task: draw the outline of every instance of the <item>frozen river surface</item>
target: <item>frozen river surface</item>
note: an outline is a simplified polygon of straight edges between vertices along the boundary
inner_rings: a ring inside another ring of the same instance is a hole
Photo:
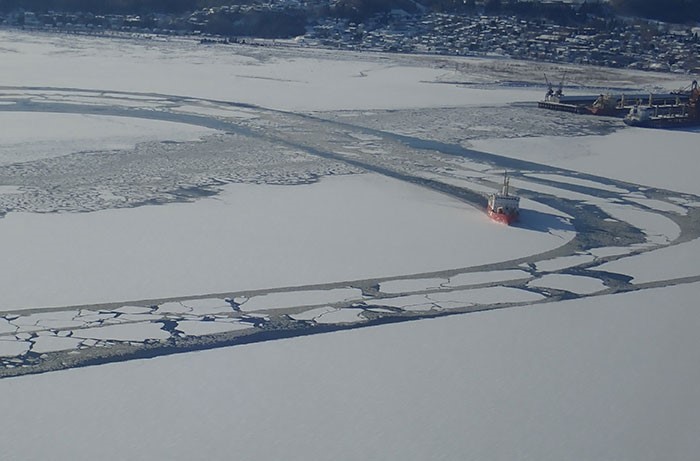
[[[7,396],[0,459],[195,459],[277,459],[617,459],[622,460],[691,459],[698,451],[698,311],[700,199],[692,153],[700,132],[655,132],[626,128],[619,120],[535,111],[532,103],[544,91],[537,80],[545,65],[499,60],[346,53],[283,47],[201,46],[190,40],[111,40],[2,31],[0,52],[8,66],[0,97],[0,227],[0,387]],[[498,189],[504,169],[510,171],[524,210],[518,226],[504,227],[485,219],[485,195]],[[667,76],[578,67],[578,75],[593,87],[656,84]],[[514,72],[526,85],[517,89],[497,82]]]

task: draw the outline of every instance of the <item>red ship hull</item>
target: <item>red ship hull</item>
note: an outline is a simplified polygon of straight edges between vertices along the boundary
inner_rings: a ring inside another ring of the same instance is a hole
[[[509,225],[514,222],[518,219],[518,214],[513,214],[499,213],[487,207],[487,212],[490,218],[495,221],[500,222],[504,224]]]

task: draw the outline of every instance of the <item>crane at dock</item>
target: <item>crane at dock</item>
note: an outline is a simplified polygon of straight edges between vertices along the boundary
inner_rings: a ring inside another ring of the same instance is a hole
[[[559,100],[563,95],[563,88],[566,72],[564,72],[555,92],[554,86],[545,73],[543,73],[547,87],[547,91],[545,95],[545,101],[559,102]]]

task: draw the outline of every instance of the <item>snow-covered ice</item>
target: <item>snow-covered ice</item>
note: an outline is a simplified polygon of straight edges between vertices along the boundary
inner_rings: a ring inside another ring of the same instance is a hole
[[[385,306],[399,308],[405,311],[414,312],[430,311],[440,307],[436,303],[429,299],[427,295],[421,294],[414,295],[410,295],[389,298],[385,298],[380,300],[370,300],[365,302],[367,306]]]
[[[178,314],[185,314],[191,312],[191,308],[187,306],[181,302],[167,302],[159,305],[155,312],[157,315]]]
[[[21,189],[17,186],[10,186],[2,185],[4,186],[0,186],[0,194],[20,194],[22,193]]]
[[[197,336],[249,329],[253,327],[251,324],[237,322],[221,321],[204,321],[186,320],[177,322],[176,329],[188,336]]]
[[[314,322],[321,324],[355,323],[366,320],[362,315],[362,309],[357,309],[346,308],[342,309],[334,309],[331,311],[321,314],[314,318]]]
[[[400,308],[407,311],[422,311],[434,309],[450,309],[467,307],[477,305],[486,305],[504,303],[511,303],[534,302],[544,299],[542,295],[532,292],[515,288],[499,286],[462,290],[457,290],[446,292],[438,292],[422,295],[412,295],[366,301],[368,306],[386,306]]]
[[[559,137],[555,136],[509,139],[494,139],[476,140],[471,143],[475,149],[491,152],[596,175],[681,192],[700,194],[700,185],[695,175],[684,173],[681,169],[686,165],[692,165],[697,156],[697,148],[700,132],[694,131],[629,129],[624,129],[604,136]]]
[[[380,283],[380,291],[386,293],[406,293],[416,291],[424,291],[430,289],[439,289],[442,285],[447,283],[449,280],[442,278],[432,278],[430,279],[415,279],[393,280]]]
[[[572,184],[582,186],[586,188],[590,188],[617,193],[622,193],[627,192],[626,190],[618,187],[590,180],[578,178],[570,176],[566,176],[555,174],[527,174],[527,177],[537,178],[568,184]]]
[[[171,334],[161,328],[163,325],[159,323],[143,322],[120,325],[112,325],[74,330],[73,337],[77,338],[120,341],[144,341],[148,339],[167,339]]]
[[[112,310],[121,314],[144,314],[149,313],[153,310],[151,308],[139,306],[123,306]]]
[[[596,267],[601,270],[628,275],[633,278],[632,282],[637,284],[660,280],[670,280],[680,278],[700,276],[700,268],[697,257],[700,252],[700,240],[696,240],[655,250],[642,254],[625,257],[616,261],[609,262]]]
[[[503,271],[473,272],[460,274],[450,277],[448,285],[452,287],[490,283],[502,282],[523,279],[531,277],[527,272],[520,270],[507,270]]]
[[[2,334],[9,333],[13,333],[17,331],[17,325],[10,323],[7,319],[3,318],[0,318],[0,335]]]
[[[192,336],[303,319],[321,323],[356,322],[381,312],[409,317],[436,311],[444,317],[0,380],[6,426],[0,433],[2,459],[319,459],[612,459],[621,460],[692,459],[699,451],[700,392],[698,282],[697,195],[697,132],[630,129],[615,121],[544,112],[514,102],[541,99],[539,80],[521,88],[493,85],[495,79],[540,75],[540,63],[255,46],[201,46],[191,39],[122,40],[0,30],[0,54],[5,64],[0,99],[0,114],[6,128],[0,135],[0,310],[10,311],[0,322],[0,354],[6,369],[27,367],[28,349],[43,355],[70,345],[109,351],[110,343],[168,340],[177,328]],[[458,199],[460,191],[493,192],[511,158],[541,164],[514,174],[513,186],[524,194],[522,222],[516,227],[494,226],[480,208]],[[614,234],[599,233],[602,247],[590,249],[575,234],[580,204],[596,205],[615,219],[592,221],[593,226],[627,222],[644,232],[648,241],[621,247]],[[128,111],[138,108],[149,118],[12,112],[30,99],[34,107]],[[625,82],[668,82],[678,78],[619,70],[616,77]],[[635,292],[602,295],[598,270],[622,274],[609,280]],[[582,274],[598,259],[668,245],[677,240],[685,242],[591,267],[590,278]],[[207,120],[226,132],[210,136],[212,129],[155,119],[164,114],[171,120]],[[569,291],[585,298],[548,303],[547,288]],[[23,309],[98,303],[110,305],[60,309],[21,315]],[[453,309],[496,309],[512,302],[518,307],[456,316]],[[230,296],[261,319],[237,311],[220,297]],[[454,188],[451,196],[421,186],[433,181]],[[393,289],[410,295],[383,299]],[[554,249],[549,259],[532,258]],[[79,351],[55,353],[77,358]]]
[[[305,321],[311,321],[327,313],[334,312],[336,308],[325,306],[321,307],[312,309],[296,314],[291,314],[290,317],[296,320]]]
[[[321,457],[342,460],[366,458],[414,460],[439,459],[611,459],[626,461],[693,458],[700,448],[697,433],[700,393],[699,350],[697,343],[700,314],[694,303],[699,284],[613,296],[537,305],[525,308],[435,319],[79,369],[0,381],[0,390],[11,397],[3,403],[4,419],[11,421],[0,434],[4,457],[24,459],[69,458],[74,460],[158,457],[177,461],[205,456],[211,459],[272,459],[305,460]],[[105,452],[105,442],[122,440],[115,456]],[[35,430],[43,428],[40,444],[24,422],[31,421]],[[75,434],[81,434],[81,444],[73,443]]]
[[[0,124],[4,127],[0,139],[0,164],[50,158],[80,152],[116,150],[133,148],[137,143],[149,141],[171,141],[175,142],[192,141],[214,132],[213,130],[187,124],[120,117],[68,114],[23,112],[0,112]]]
[[[594,256],[587,254],[576,254],[578,255],[567,256],[541,261],[534,264],[537,270],[543,272],[548,272],[560,270],[578,266],[584,264],[594,261]]]
[[[234,46],[202,48],[196,41],[174,40],[158,42],[158,46],[138,41],[95,40],[89,37],[27,34],[16,31],[0,31],[0,41],[3,45],[5,55],[11,55],[15,66],[8,67],[2,82],[8,86],[42,87],[47,85],[46,73],[50,71],[51,85],[58,88],[97,88],[105,90],[175,95],[222,100],[229,100],[283,110],[363,110],[507,103],[516,100],[532,100],[541,96],[541,89],[535,88],[489,90],[439,83],[450,70],[421,59],[389,59],[373,53],[353,53],[340,56],[335,51],[275,48],[277,56],[271,59],[266,47]]]
[[[636,198],[630,197],[629,200],[640,204],[646,207],[656,210],[664,211],[668,211],[680,215],[687,215],[687,208],[664,201],[644,198]]]
[[[181,303],[191,309],[190,313],[196,315],[232,313],[232,306],[223,299],[211,298],[206,298],[202,299],[183,300]]]
[[[47,335],[40,335],[32,339],[32,344],[31,351],[37,353],[43,353],[55,351],[71,350],[76,348],[82,341],[82,339],[70,337],[63,337]]]
[[[449,292],[440,292],[427,295],[427,298],[444,308],[456,308],[480,304],[489,305],[487,304],[510,303],[535,302],[543,299],[542,295],[525,290],[515,288],[498,286],[499,287],[489,287],[466,290],[457,290]]]
[[[547,274],[529,282],[528,286],[540,288],[550,288],[567,291],[578,294],[592,294],[608,288],[598,279],[590,277],[562,274]]]
[[[291,286],[417,273],[464,267],[520,257],[558,247],[575,235],[569,230],[558,231],[559,235],[494,225],[482,211],[444,195],[373,174],[328,177],[315,184],[294,187],[240,184],[227,185],[219,196],[194,202],[101,211],[90,213],[52,214],[9,213],[0,224],[0,247],[5,255],[0,262],[0,277],[8,284],[0,294],[0,309],[85,304]],[[489,253],[478,251],[486,237],[505,240]]]
[[[20,355],[28,351],[31,347],[31,343],[27,341],[18,341],[13,338],[0,337],[0,357],[12,357]]]
[[[337,288],[339,289],[290,292],[283,292],[254,296],[241,303],[240,309],[245,312],[252,312],[260,310],[277,309],[285,309],[290,307],[316,305],[331,303],[339,303],[363,299],[361,290],[353,288]]]
[[[648,242],[664,244],[672,242],[680,236],[680,228],[675,222],[665,216],[635,207],[612,203],[608,201],[595,201],[594,203],[600,208],[614,218],[629,223],[643,231],[646,235]]]
[[[628,254],[634,251],[636,247],[600,247],[589,250],[588,254],[589,253],[597,258],[600,258],[612,256],[616,256]]]

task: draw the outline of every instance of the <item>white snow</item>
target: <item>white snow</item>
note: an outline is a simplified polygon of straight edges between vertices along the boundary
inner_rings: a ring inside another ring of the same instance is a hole
[[[633,279],[633,283],[644,283],[659,280],[670,280],[687,277],[700,276],[700,266],[698,262],[698,254],[700,254],[700,238],[689,242],[683,243],[637,255],[634,255],[600,265],[595,268],[605,271],[630,275]]]
[[[449,278],[448,286],[453,287],[491,283],[502,282],[528,278],[532,276],[526,272],[521,270],[506,270],[502,271],[475,272],[459,274]]]
[[[311,309],[298,314],[292,314],[288,316],[294,320],[305,321],[310,321],[314,320],[318,317],[327,313],[334,312],[336,308],[326,306],[322,307]]]
[[[374,307],[369,307],[364,310],[371,312],[386,314],[391,314],[395,312],[394,310],[388,308]]]
[[[598,199],[594,195],[586,194],[581,192],[571,191],[560,187],[542,184],[516,179],[511,179],[511,184],[516,190],[519,189],[527,190],[535,192],[539,195],[549,195],[560,198],[577,201],[586,202],[597,200]]]
[[[642,246],[632,246],[628,247],[600,247],[589,250],[588,253],[598,258],[603,258],[603,257],[623,255],[630,253],[636,249],[640,249]],[[647,246],[648,244],[643,245]]]
[[[0,165],[61,156],[77,152],[119,150],[131,148],[140,142],[153,141],[193,141],[216,131],[186,124],[134,118],[72,114],[21,112],[0,112],[0,125],[4,126],[0,139]]]
[[[349,323],[353,323],[367,320],[363,317],[361,309],[354,309],[346,308],[344,309],[334,309],[331,311],[321,314],[314,319],[315,322],[321,324]]]
[[[624,189],[595,181],[575,177],[559,175],[560,174],[542,174],[528,173],[526,177],[538,178],[566,184],[571,184],[585,187],[586,188],[592,188],[617,193],[624,193],[629,191]]]
[[[73,330],[73,337],[78,338],[104,340],[127,341],[144,341],[148,339],[167,339],[171,334],[162,329],[162,323],[141,322],[143,323],[132,323],[121,325],[111,325],[92,328],[79,329]]]
[[[457,290],[449,292],[440,292],[427,295],[426,297],[440,306],[447,309],[478,305],[485,305],[503,303],[535,302],[543,299],[542,295],[528,291],[515,288],[498,286],[492,287],[479,288],[468,290]]]
[[[428,299],[427,295],[409,295],[407,296],[403,296],[373,300],[369,300],[365,302],[367,306],[384,306],[400,308],[406,311],[413,312],[429,311],[440,307],[434,302]]]
[[[246,329],[253,328],[253,324],[246,323],[222,321],[200,321],[186,320],[177,322],[177,330],[182,331],[187,336],[198,336]]]
[[[181,302],[167,302],[158,306],[158,308],[153,312],[158,315],[175,314],[182,314],[191,312],[191,308],[185,305]]]
[[[499,286],[447,292],[450,287],[530,278],[526,271],[499,271],[453,276],[443,292],[365,301],[369,306],[394,306],[413,311],[516,302],[519,308],[460,315],[0,380],[5,425],[0,433],[0,459],[170,459],[320,459],[474,459],[614,459],[620,461],[693,460],[700,451],[700,359],[698,282],[550,304],[531,291]],[[31,215],[12,211],[0,219],[0,310],[110,302],[122,316],[83,308],[77,317],[33,316],[16,335],[10,322],[1,321],[0,355],[8,368],[23,365],[8,358],[26,353],[34,341],[37,351],[51,351],[83,339],[86,347],[108,346],[103,341],[137,342],[170,337],[159,322],[108,324],[153,316],[148,308],[129,307],[128,300],[183,297],[183,303],[163,303],[160,313],[186,317],[182,327],[194,336],[209,329],[251,327],[234,321],[195,322],[196,313],[228,312],[225,301],[190,299],[201,295],[292,287],[280,296],[256,295],[247,300],[247,309],[324,306],[295,315],[322,321],[360,321],[362,309],[326,307],[334,301],[363,299],[358,289],[314,290],[293,287],[376,278],[393,281],[414,274],[458,270],[532,255],[564,245],[575,233],[564,213],[524,199],[523,226],[495,226],[481,211],[429,190],[371,174],[323,179],[309,186],[229,185],[218,196],[189,203],[87,213]],[[0,30],[3,83],[0,105],[15,99],[66,102],[177,110],[233,119],[243,124],[259,121],[248,109],[225,111],[195,98],[248,103],[291,111],[358,109],[355,118],[380,109],[497,106],[541,99],[541,89],[484,89],[437,82],[466,77],[455,69],[479,63],[472,76],[486,82],[493,74],[478,76],[493,65],[509,76],[524,66],[539,74],[537,63],[243,46],[200,47],[194,40],[124,40]],[[697,172],[698,132],[629,129],[602,136],[468,140],[475,149],[646,186],[670,189],[669,202],[697,207]],[[141,140],[197,139],[208,131],[176,124],[107,117],[2,113],[0,163],[69,153],[130,145]],[[589,194],[565,191],[567,174],[561,172],[561,187],[538,186],[523,180],[522,188],[595,204],[645,231],[651,244],[664,245],[681,235],[677,224],[653,211],[680,213],[680,209],[636,192],[621,198],[638,206],[597,198],[595,190],[620,193],[602,182],[573,180]],[[602,265],[597,268],[632,276],[635,284],[698,276],[699,239]],[[603,288],[602,282],[585,277],[550,274],[530,283],[586,295]],[[537,270],[558,270],[593,261],[596,257],[643,248],[619,249],[612,246],[538,263]],[[466,169],[444,179],[464,187],[489,189],[476,181],[493,177],[493,165],[454,161]],[[43,328],[104,320],[102,328],[75,329],[72,337],[51,337]],[[27,188],[3,178],[1,199],[14,199]],[[443,180],[447,161],[415,173]],[[528,217],[557,224],[540,232],[527,228]],[[354,149],[358,157],[383,154],[381,144]],[[110,197],[111,190],[96,187],[95,196]],[[480,121],[484,133],[499,133]]]
[[[591,262],[595,259],[592,255],[586,254],[579,254],[575,255],[555,258],[548,260],[540,261],[534,264],[538,272],[547,272],[560,270],[577,266]]]
[[[550,229],[549,231],[552,235],[556,235],[563,239],[568,239],[567,230],[571,227],[570,222],[572,216],[562,211],[536,201],[525,198],[521,198],[521,218],[527,227],[529,219],[528,215],[533,211],[538,213],[555,217],[556,221],[563,225],[563,230]],[[536,219],[532,225],[537,223]]]
[[[700,311],[694,307],[698,284],[663,289],[407,323],[79,369],[0,381],[0,392],[13,398],[4,400],[3,417],[10,422],[0,434],[3,455],[9,459],[44,459],[48,456],[72,460],[166,458],[174,461],[199,458],[260,460],[267,459],[305,460],[318,458],[342,460],[371,459],[614,459],[621,461],[654,461],[660,459],[693,459],[700,448],[696,430],[700,408],[699,343]],[[106,442],[120,440],[118,452],[105,451]],[[75,434],[80,434],[81,444],[75,444]]]
[[[395,307],[410,311],[424,311],[436,308],[450,309],[481,305],[504,303],[535,302],[543,299],[542,295],[528,291],[509,287],[498,286],[463,290],[457,290],[446,292],[439,292],[423,295],[412,295],[366,301],[367,306],[384,306]]]
[[[15,186],[9,186],[3,185],[1,186],[0,187],[0,194],[20,194],[23,192],[22,191],[19,187]]]
[[[17,331],[17,327],[15,324],[11,324],[8,320],[4,318],[0,318],[0,335],[4,335],[6,333],[13,333]]]
[[[222,299],[212,298],[206,298],[202,299],[183,300],[181,303],[191,309],[190,313],[196,315],[216,314],[229,313],[233,312],[233,307]]]
[[[538,137],[510,139],[489,139],[471,141],[474,149],[546,164],[615,179],[681,192],[700,194],[700,183],[695,175],[682,171],[685,166],[694,165],[697,158],[697,147],[700,142],[700,131],[652,130],[626,128],[604,136],[556,137]]]
[[[201,47],[196,41],[175,40],[158,42],[157,46],[141,41],[95,39],[90,37],[26,34],[19,31],[0,31],[3,55],[11,55],[14,66],[9,66],[3,77],[3,84],[9,86],[46,87],[48,74],[51,86],[62,88],[91,88],[105,90],[163,94],[233,101],[284,110],[361,110],[496,104],[533,100],[542,97],[538,88],[485,90],[452,84],[437,83],[451,70],[435,66],[435,61],[418,58],[398,59],[375,53],[348,53],[342,56],[334,51],[237,46],[215,47]],[[464,58],[444,58],[445,61],[470,62]],[[69,58],[70,66],[64,65]]]
[[[112,320],[118,315],[114,312],[106,311],[97,311],[86,309],[80,310],[79,316],[75,319],[85,322],[101,322],[105,321],[107,322]]]
[[[660,200],[649,199],[643,198],[636,198],[630,197],[629,200],[638,203],[654,210],[665,211],[675,213],[679,215],[687,215],[687,209],[681,206],[675,204]]]
[[[27,341],[19,341],[14,338],[0,338],[0,357],[12,357],[20,355],[27,352],[31,348],[31,343]]]
[[[362,299],[362,291],[355,288],[337,288],[339,289],[288,292],[273,293],[264,295],[253,296],[240,305],[241,311],[250,312],[261,310],[278,309],[284,309],[299,306],[310,306],[324,304],[328,304],[352,301]]]
[[[40,329],[59,328],[69,328],[85,326],[86,320],[77,318],[80,312],[73,310],[66,311],[56,312],[36,313],[28,315],[22,315],[12,321],[12,324],[17,325],[20,331],[35,331]]]
[[[48,335],[40,335],[32,339],[33,344],[31,348],[32,352],[39,353],[39,354],[48,352],[70,350],[77,348],[82,341],[80,338],[52,336]]]
[[[609,201],[594,201],[593,203],[614,218],[626,222],[643,231],[646,235],[647,241],[651,243],[665,244],[673,241],[680,236],[680,228],[675,222],[665,216],[638,208],[638,207],[613,203]]]
[[[667,217],[638,207],[620,203],[613,200],[602,199],[595,196],[567,190],[557,187],[531,183],[520,180],[512,180],[513,185],[519,188],[533,191],[542,194],[546,194],[561,198],[579,201],[596,206],[614,218],[628,223],[641,230],[646,234],[649,241],[653,243],[667,243],[676,239],[680,234],[680,230],[677,224]],[[669,203],[663,211],[677,210],[678,208]],[[645,205],[654,205],[657,210],[661,206],[648,201]],[[523,201],[523,209],[528,210],[527,201]]]
[[[114,323],[137,322],[142,322],[154,320],[161,320],[168,317],[168,315],[151,314],[147,313],[141,314],[122,314],[113,320]],[[108,321],[109,324],[113,321]]]
[[[112,311],[117,312],[124,314],[144,314],[149,313],[153,310],[151,308],[139,306],[122,306],[124,307],[117,308]]]
[[[449,279],[439,278],[431,278],[429,279],[415,279],[393,280],[380,283],[380,291],[386,293],[408,293],[418,291],[424,291],[430,289],[439,289],[442,285],[447,283]]]
[[[483,212],[454,199],[422,188],[372,174],[326,178],[315,184],[300,186],[233,184],[225,187],[221,195],[196,202],[72,214],[10,213],[0,221],[0,278],[7,283],[0,294],[0,309],[85,304],[225,292],[400,275],[465,267],[530,255],[565,244],[574,234],[570,225],[550,234],[521,228],[495,225]],[[487,253],[480,250],[486,238],[504,241]]]
[[[173,109],[174,112],[180,112],[193,114],[214,116],[226,118],[241,119],[254,119],[258,117],[253,111],[236,108],[237,109],[223,109],[220,107],[204,107],[192,105],[183,105]]]

